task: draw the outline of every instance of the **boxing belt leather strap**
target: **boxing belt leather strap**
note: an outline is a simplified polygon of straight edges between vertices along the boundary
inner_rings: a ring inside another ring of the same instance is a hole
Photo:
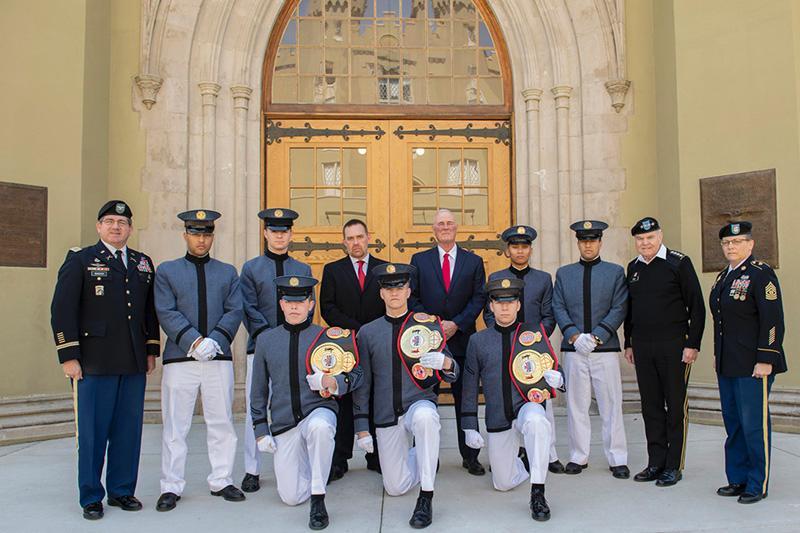
[[[351,330],[335,327],[331,327],[321,330],[308,349],[306,356],[306,367],[308,374],[312,374],[317,370],[327,375],[334,376],[344,373],[349,373],[359,362],[358,350],[355,340],[355,333]],[[330,392],[324,389],[319,392],[322,397],[327,398],[331,396]]]
[[[422,366],[419,361],[421,356],[432,351],[442,351],[446,345],[446,341],[439,317],[424,313],[409,313],[402,325],[398,337],[397,353],[414,384],[421,389],[428,389],[443,380],[439,372]]]
[[[522,323],[517,326],[512,340],[508,371],[515,388],[526,401],[540,403],[555,397],[555,390],[548,385],[544,378],[544,371],[552,369],[557,371],[558,361],[549,340],[541,324]]]

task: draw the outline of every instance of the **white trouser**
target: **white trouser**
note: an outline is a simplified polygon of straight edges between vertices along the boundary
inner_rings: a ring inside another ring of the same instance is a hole
[[[553,401],[545,401],[545,413],[548,420],[551,426],[551,438],[549,452],[549,462],[553,462],[558,461],[558,456],[556,448],[556,435],[554,414],[553,407]]]
[[[421,400],[412,404],[404,415],[399,418],[396,425],[385,428],[376,428],[376,436],[380,452],[379,457],[385,491],[391,496],[403,495],[419,483],[423,491],[433,491],[440,444],[440,418],[435,404],[427,400]]]
[[[520,410],[511,428],[504,432],[487,433],[488,455],[491,468],[493,485],[496,490],[503,491],[510,490],[529,479],[531,483],[544,484],[547,475],[549,450],[552,439],[553,428],[546,415],[544,407],[540,404],[528,402]],[[530,468],[530,474],[526,471],[522,461],[517,457],[520,444],[525,446]]]
[[[294,428],[274,437],[277,447],[274,458],[274,468],[278,493],[282,501],[289,505],[298,505],[308,500],[311,495],[325,495],[334,451],[337,420],[336,414],[329,409],[320,407],[315,409]]]
[[[597,402],[602,424],[603,447],[609,466],[627,465],[627,448],[622,409],[622,392],[619,362],[619,352],[592,353],[587,356],[572,352],[565,352],[566,374],[568,429],[570,440],[570,461],[582,465],[587,463],[590,451],[591,428],[589,412],[593,390]]]
[[[231,484],[236,452],[237,440],[232,414],[234,373],[232,361],[209,361],[205,362],[191,361],[164,365],[161,388],[161,399],[163,428],[162,437],[162,467],[161,492],[171,492],[180,496],[185,486],[184,472],[188,448],[186,438],[191,426],[198,389],[201,393],[204,420],[206,424],[208,456],[212,469],[207,479],[211,491],[218,491]]]
[[[248,354],[246,366],[246,397],[246,415],[244,431],[244,462],[245,472],[256,476],[260,475],[261,465],[261,456],[256,444],[251,414],[250,408],[251,402],[250,400],[254,354]]]

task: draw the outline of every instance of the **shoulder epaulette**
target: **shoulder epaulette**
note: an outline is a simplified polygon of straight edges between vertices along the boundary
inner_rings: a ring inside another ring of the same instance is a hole
[[[686,257],[684,253],[674,250],[669,250],[669,254],[674,256],[680,260]]]
[[[80,247],[72,247],[68,250],[71,252],[75,252],[76,253],[81,251],[83,249]]]
[[[751,265],[759,269],[759,270],[763,270],[765,268],[769,269],[772,267],[765,262],[758,260],[754,260],[750,262]]]

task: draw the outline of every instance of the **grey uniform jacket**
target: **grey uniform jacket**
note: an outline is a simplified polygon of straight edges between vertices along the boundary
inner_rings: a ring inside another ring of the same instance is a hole
[[[481,331],[472,336],[468,345],[463,380],[462,404],[461,409],[463,429],[478,430],[478,408],[479,382],[483,384],[483,392],[485,400],[485,424],[488,432],[501,432],[510,429],[522,406],[527,402],[514,386],[508,370],[511,351],[511,344],[518,321],[509,326],[503,327],[496,324]]]
[[[243,314],[239,279],[234,266],[208,257],[198,258],[188,255],[184,257],[163,263],[157,268],[155,280],[155,305],[160,324],[168,338],[163,353],[163,364],[196,360],[186,355],[190,347],[200,337],[209,337],[219,344],[224,353],[214,356],[215,360],[233,360],[230,347],[241,323]]]
[[[308,321],[298,325],[285,324],[267,331],[258,337],[253,365],[250,401],[254,432],[257,438],[270,434],[275,436],[292,429],[316,408],[326,408],[338,414],[338,403],[334,397],[324,398],[316,391],[311,390],[307,382],[306,358],[308,350],[323,328]],[[357,364],[350,373],[343,373],[335,376],[338,386],[338,394],[343,395],[359,387],[362,382],[362,368]],[[268,424],[267,411],[272,422]]]
[[[553,295],[553,308],[555,317],[563,336],[561,350],[566,352],[575,351],[574,346],[568,342],[573,335],[581,333],[589,333],[597,336],[603,342],[593,351],[598,352],[617,352],[621,351],[617,330],[624,320],[627,312],[628,291],[623,267],[617,264],[606,262],[599,258],[590,262],[581,261],[559,268],[556,274],[556,280]]]
[[[373,416],[375,427],[388,427],[396,425],[399,417],[403,415],[415,401],[428,400],[437,404],[437,394],[432,387],[422,390],[409,375],[397,353],[397,341],[401,325],[407,315],[395,318],[384,315],[360,328],[357,336],[361,365],[364,372],[364,384],[353,393],[353,404],[354,424],[356,432],[368,431],[370,414],[370,388],[374,389]],[[454,359],[451,372],[439,372],[443,379],[450,384],[457,380],[459,369]],[[442,352],[453,358],[446,347]]]
[[[552,335],[556,325],[552,307],[553,282],[550,273],[528,267],[521,279],[525,282],[521,300],[522,304],[517,319],[521,322],[542,323],[548,336]],[[518,277],[510,267],[490,274],[488,282],[498,279],[513,279]],[[488,299],[483,315],[484,321],[487,327],[491,327],[495,322],[493,313],[490,308]]]
[[[274,279],[279,276],[287,275],[308,276],[312,275],[310,266],[286,255],[277,255],[267,251],[264,255],[256,257],[248,261],[243,265],[241,275],[241,287],[245,313],[244,322],[249,335],[247,350],[248,355],[255,352],[255,339],[266,330],[283,324],[283,315],[280,309]]]

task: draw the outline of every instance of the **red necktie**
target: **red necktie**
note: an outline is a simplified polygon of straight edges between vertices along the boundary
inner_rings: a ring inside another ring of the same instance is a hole
[[[443,258],[442,267],[442,274],[444,283],[445,291],[449,292],[450,285],[451,279],[450,266],[450,262],[449,253],[445,253]]]
[[[358,267],[358,280],[361,291],[363,292],[365,283],[364,261],[363,260],[359,260],[357,261]]]

